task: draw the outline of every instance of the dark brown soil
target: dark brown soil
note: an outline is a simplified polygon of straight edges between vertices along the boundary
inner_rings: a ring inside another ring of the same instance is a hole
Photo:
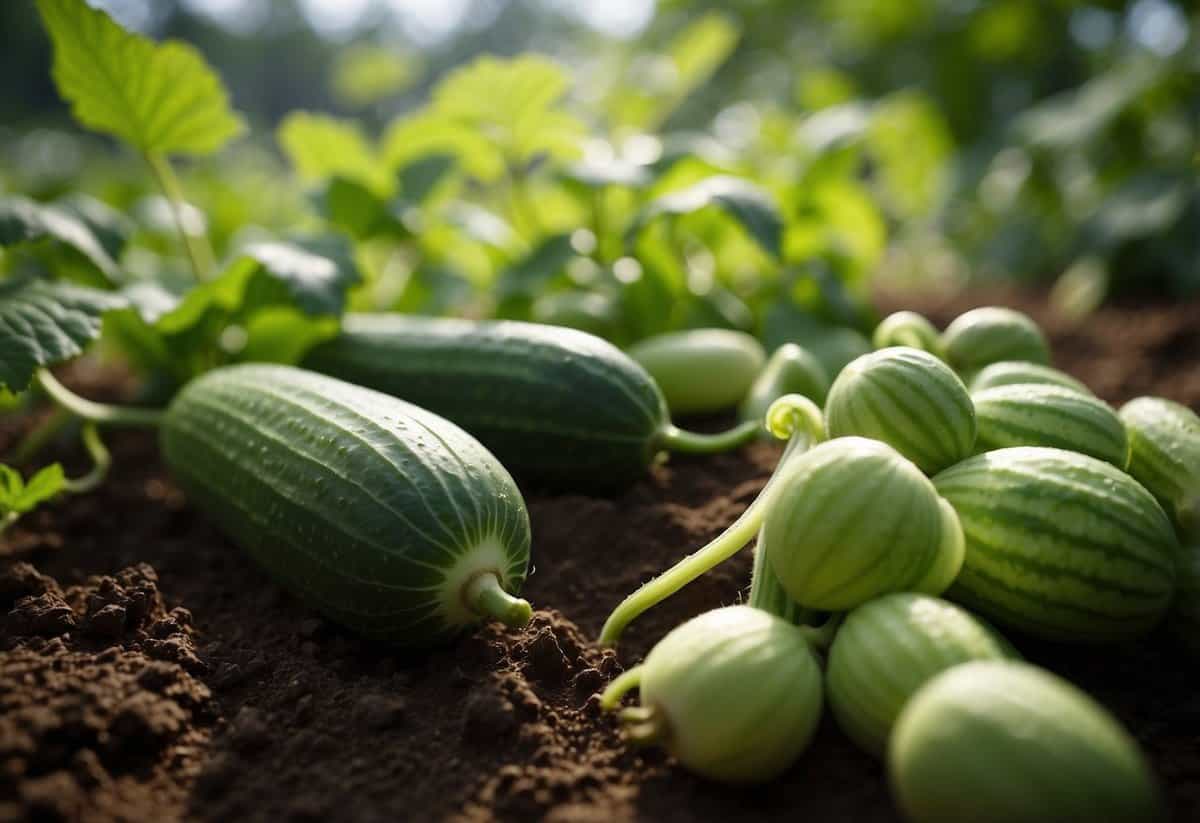
[[[739,557],[633,624],[618,656],[590,644],[611,607],[632,588],[727,526],[761,488],[777,454],[771,445],[704,460],[674,459],[618,498],[529,495],[536,566],[525,593],[540,609],[522,633],[484,628],[448,648],[414,655],[358,639],[314,615],[276,587],[182,498],[158,462],[153,437],[125,432],[111,438],[117,468],[101,491],[50,507],[17,525],[0,549],[0,648],[0,819],[163,820],[524,820],[581,821],[895,820],[882,767],[850,746],[827,717],[812,748],[784,778],[754,790],[732,790],[694,779],[658,752],[629,752],[610,718],[598,712],[594,695],[622,666],[634,663],[670,628],[697,612],[738,600],[747,584],[749,556]],[[1066,649],[1018,640],[1026,656],[1073,679],[1114,710],[1142,742],[1166,787],[1178,821],[1200,819],[1200,668],[1180,662],[1165,638],[1153,637],[1136,648],[1097,650]],[[1032,311],[1051,333],[1059,363],[1114,403],[1142,393],[1162,394],[1200,408],[1200,305],[1108,308],[1077,329],[1046,315],[1035,298],[995,293],[967,301],[919,301],[939,324],[970,305],[999,300]],[[0,451],[27,421],[0,422]]]

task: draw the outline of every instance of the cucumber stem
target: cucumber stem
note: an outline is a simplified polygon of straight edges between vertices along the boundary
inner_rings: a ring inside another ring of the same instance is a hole
[[[169,161],[164,155],[153,152],[146,152],[143,156],[167,200],[178,232],[196,280],[202,282],[206,279],[213,266],[213,253],[206,235],[194,236],[188,232],[183,215],[185,203],[182,188]]]
[[[601,709],[613,710],[627,692],[639,686],[641,681],[644,669],[644,664],[640,664],[626,671],[613,680],[601,695],[600,702]]]
[[[129,408],[97,403],[78,396],[65,387],[47,369],[39,369],[36,376],[38,383],[54,402],[72,414],[86,421],[102,425],[146,427],[155,427],[160,424],[165,412],[160,410],[137,408]]]
[[[662,713],[653,707],[641,706],[622,711],[619,718],[624,726],[624,735],[628,743],[640,747],[650,746],[663,742],[668,734],[669,728]]]
[[[762,546],[760,532],[760,540],[754,551],[754,562],[751,586],[747,602],[749,606],[765,611],[798,626],[807,624],[818,612],[800,605],[793,600],[783,587],[773,569],[767,561]]]
[[[668,423],[658,432],[657,441],[660,446],[670,451],[686,454],[712,454],[732,450],[748,443],[755,439],[761,430],[761,421],[751,419],[723,432],[712,434],[704,434],[687,431]]]
[[[803,633],[810,646],[821,651],[827,650],[832,643],[844,618],[845,613],[838,613],[828,618],[825,623],[818,627],[810,626],[800,626],[799,630]]]
[[[480,616],[494,619],[512,628],[521,628],[528,624],[532,615],[532,608],[528,601],[515,597],[504,590],[497,573],[493,571],[483,571],[471,578],[463,588],[464,598],[470,609]]]
[[[66,491],[76,494],[90,492],[99,486],[106,477],[111,465],[111,455],[100,438],[95,423],[88,422],[83,425],[81,434],[82,440],[93,462],[93,467],[87,474],[75,479],[67,479],[65,486]]]

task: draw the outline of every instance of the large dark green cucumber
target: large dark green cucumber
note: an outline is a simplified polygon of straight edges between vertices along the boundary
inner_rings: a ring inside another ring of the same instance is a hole
[[[190,498],[289,590],[331,618],[355,630],[410,645],[430,645],[487,616],[518,625],[529,619],[529,604],[510,596],[524,580],[529,560],[530,530],[524,502],[510,475],[477,440],[452,423],[396,398],[325,376],[285,366],[241,365],[214,370],[187,385],[176,397],[162,420],[161,437],[164,458]]]
[[[537,483],[568,488],[612,488],[638,477],[662,450],[703,451],[732,447],[755,437],[755,424],[726,433],[735,437],[688,435],[670,424],[663,395],[648,373],[624,353],[601,338],[572,329],[509,321],[478,322],[391,314],[387,315],[347,315],[339,337],[314,349],[305,360],[306,367],[397,396],[452,420],[481,440],[514,474]]]

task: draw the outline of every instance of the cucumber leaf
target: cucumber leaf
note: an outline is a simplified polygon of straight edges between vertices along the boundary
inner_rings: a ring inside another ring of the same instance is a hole
[[[120,295],[63,283],[30,278],[0,280],[0,385],[14,391],[21,391],[28,387],[35,369],[53,365],[78,356],[88,344],[100,335],[103,316],[107,312],[125,307],[128,301]]]
[[[685,215],[713,206],[720,208],[740,224],[757,243],[774,259],[779,260],[782,255],[783,220],[779,208],[769,194],[746,179],[719,175],[710,177],[684,189],[660,196],[647,205],[635,218],[627,233],[627,240],[631,241],[651,222],[663,215]]]
[[[82,125],[124,140],[142,152],[202,155],[214,152],[244,129],[244,123],[230,108],[226,89],[198,51],[183,42],[170,41],[159,44],[122,28],[105,13],[91,7],[83,0],[37,0],[37,5],[54,46],[53,77],[60,92],[71,105],[74,116]]]
[[[393,184],[377,155],[374,147],[355,122],[320,114],[298,111],[288,115],[277,130],[277,140],[299,175],[305,182],[318,183],[337,177],[358,183],[381,195],[387,195]]]
[[[12,195],[0,197],[0,248],[43,241],[72,251],[103,276],[104,280],[110,284],[118,277],[117,265],[109,252],[86,222],[68,208],[42,204],[24,197]]]

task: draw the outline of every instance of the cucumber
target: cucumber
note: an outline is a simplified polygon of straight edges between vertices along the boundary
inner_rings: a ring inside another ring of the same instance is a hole
[[[905,346],[923,350],[939,357],[944,355],[940,334],[934,325],[924,316],[912,311],[900,311],[892,314],[882,320],[877,326],[873,334],[872,343],[875,349],[879,349],[897,346]]]
[[[1108,463],[1077,453],[1042,447],[1013,447],[985,453],[959,463],[934,477],[935,488],[957,511],[967,546],[961,573],[946,595],[1007,626],[1052,640],[1100,644],[1135,637],[1149,630],[1164,614],[1175,590],[1177,545],[1172,526],[1157,502],[1140,484]]]
[[[662,393],[644,369],[614,346],[593,335],[571,329],[511,321],[481,322],[387,314],[345,316],[342,334],[310,352],[304,362],[305,367],[399,397],[453,421],[474,435],[517,476],[537,484],[580,490],[611,490],[638,478],[663,450],[702,453],[732,448],[756,438],[760,426],[749,422],[720,435],[694,435],[671,425]]]
[[[1066,373],[1052,367],[1034,363],[1019,361],[1000,361],[989,365],[980,370],[969,383],[969,388],[972,393],[999,386],[1017,384],[1046,384],[1057,385],[1076,390],[1084,394],[1093,394],[1085,384]]]
[[[910,697],[932,678],[952,666],[973,660],[1013,658],[1019,656],[1006,640],[967,611],[938,597],[905,592],[886,595],[864,604],[850,612],[835,637],[829,652],[826,680],[827,699],[841,728],[864,750],[876,756],[883,756],[892,726]]]
[[[1013,384],[986,389],[972,394],[978,431],[975,447],[976,453],[1012,446],[1048,446],[1086,454],[1124,469],[1129,459],[1129,445],[1124,426],[1112,407],[1093,396],[1060,386],[1041,384]]]
[[[1183,540],[1200,544],[1200,417],[1188,407],[1161,398],[1141,397],[1126,403],[1118,413],[1129,434],[1131,449],[1129,472],[1155,496],[1173,519]]]
[[[1049,346],[1040,328],[1026,314],[1003,307],[985,307],[968,311],[952,321],[942,334],[942,344],[947,361],[961,375],[970,376],[986,366],[1001,361],[1023,361],[1046,365],[1050,362]]]
[[[627,354],[649,372],[662,391],[671,414],[676,415],[718,412],[735,406],[743,400],[766,362],[766,356],[762,346],[755,338],[743,332],[724,329],[696,329],[657,335],[642,340],[627,349]]]
[[[976,438],[975,412],[969,395],[961,380],[945,363],[927,352],[909,347],[889,347],[860,357],[845,367],[830,389],[825,407],[829,437],[858,436],[881,440],[894,448],[928,474],[932,474],[970,455]]]
[[[744,420],[763,421],[772,402],[787,394],[798,394],[812,400],[818,405],[823,403],[829,388],[829,379],[819,361],[805,349],[793,343],[788,343],[779,347],[771,356],[754,382],[739,409],[739,416]]]
[[[932,680],[914,696],[898,719],[889,747],[889,772],[896,800],[908,819],[916,823],[1061,823],[1068,821],[1104,821],[1108,823],[1150,823],[1164,819],[1165,809],[1155,780],[1135,741],[1103,707],[1067,681],[1031,665],[1013,661],[977,661],[954,667]]]
[[[249,364],[216,369],[185,386],[170,405],[160,424],[163,457],[189,497],[283,586],[333,620],[361,633],[412,646],[429,646],[488,616],[519,626],[529,620],[530,604],[512,597],[527,575],[531,528],[522,498],[510,475],[480,443],[451,422],[387,395],[292,367]]]

